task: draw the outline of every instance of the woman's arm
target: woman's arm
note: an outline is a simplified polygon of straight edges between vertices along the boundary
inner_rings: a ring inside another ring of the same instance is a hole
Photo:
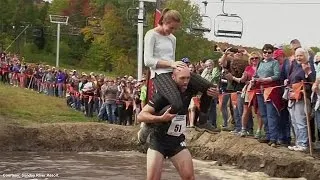
[[[171,67],[172,63],[171,62],[175,60],[163,60],[154,58],[154,49],[156,40],[153,32],[151,31],[150,31],[146,33],[144,41],[144,61],[145,65],[153,69],[162,68],[167,68]]]

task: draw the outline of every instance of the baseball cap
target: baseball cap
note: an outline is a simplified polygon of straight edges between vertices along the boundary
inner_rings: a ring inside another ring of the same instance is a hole
[[[283,49],[283,44],[274,44],[273,47],[274,45],[274,49]]]
[[[285,55],[283,50],[282,49],[278,49],[274,51],[273,58],[277,58],[282,55],[284,56]]]
[[[180,60],[185,63],[190,63],[190,61],[188,57],[185,57]]]

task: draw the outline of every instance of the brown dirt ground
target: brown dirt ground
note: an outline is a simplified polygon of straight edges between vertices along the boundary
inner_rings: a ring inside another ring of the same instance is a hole
[[[137,144],[137,137],[138,127],[129,127],[96,123],[60,123],[58,124],[44,124],[24,127],[13,124],[9,125],[2,124],[0,128],[0,151],[105,151],[136,150],[145,152],[146,147]],[[320,179],[320,164],[319,153],[315,154],[319,157],[314,158],[305,153],[291,152],[284,148],[272,148],[265,144],[259,144],[256,140],[248,138],[241,138],[225,132],[217,134],[211,134],[194,130],[188,130],[187,136],[187,143],[191,152],[195,158],[206,160],[214,160],[223,163],[235,165],[240,168],[246,169],[250,171],[260,171],[274,177],[304,177],[308,179],[316,180]]]

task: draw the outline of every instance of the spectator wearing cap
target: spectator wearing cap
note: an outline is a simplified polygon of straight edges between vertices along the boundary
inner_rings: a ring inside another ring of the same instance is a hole
[[[191,62],[188,57],[185,57],[181,59],[182,62],[188,65],[191,63]]]
[[[279,49],[283,50],[283,44],[274,44],[274,50],[278,50]]]
[[[281,121],[279,121],[279,131],[278,144],[286,146],[290,145],[291,139],[291,134],[290,128],[291,130],[291,125],[289,116],[290,116],[287,106],[288,102],[287,100],[283,99],[283,103],[284,107],[280,112],[280,117]],[[289,68],[290,64],[290,60],[285,58],[285,54],[283,50],[284,49],[276,49],[273,54],[273,58],[279,62],[280,72],[280,81],[281,85],[284,85],[284,81],[289,78],[288,71],[290,71]],[[285,91],[285,88],[282,88],[282,95]]]

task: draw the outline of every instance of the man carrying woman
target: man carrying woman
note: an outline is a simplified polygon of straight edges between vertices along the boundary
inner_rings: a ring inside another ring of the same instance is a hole
[[[145,65],[149,67],[151,72],[150,80],[153,81],[157,92],[166,98],[171,105],[171,113],[176,113],[183,108],[183,103],[177,87],[171,77],[173,69],[178,69],[185,68],[186,64],[181,61],[176,61],[175,53],[176,47],[176,37],[172,34],[180,27],[182,19],[180,14],[177,10],[163,9],[162,16],[159,21],[159,25],[155,28],[148,31],[145,36],[144,49],[144,57]],[[202,92],[200,103],[200,111],[199,126],[208,129],[214,129],[211,125],[207,123],[207,114],[212,98],[205,93],[207,89],[214,86],[199,75],[192,73],[190,80],[190,89],[196,90]],[[147,136],[146,126],[144,126],[138,135],[140,137],[145,137],[142,140]]]

